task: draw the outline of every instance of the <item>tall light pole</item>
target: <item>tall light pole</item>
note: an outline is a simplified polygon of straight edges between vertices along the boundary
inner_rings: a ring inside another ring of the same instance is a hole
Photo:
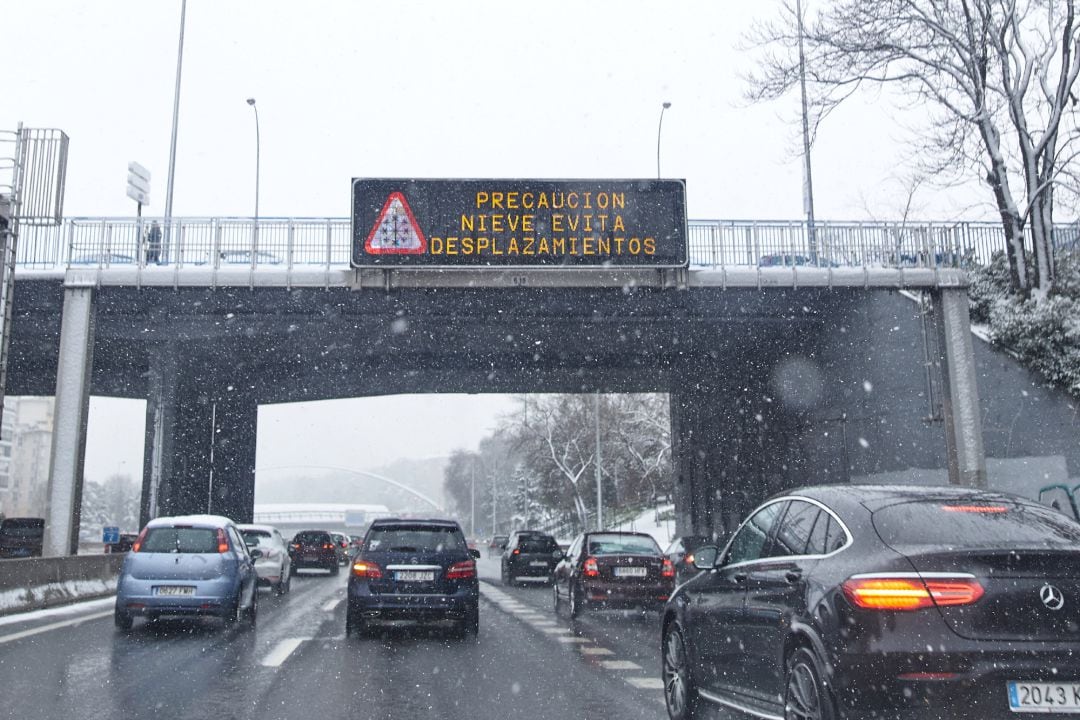
[[[260,136],[258,112],[255,98],[247,98],[246,103],[253,108],[255,115],[256,139],[256,172],[255,195],[255,205],[254,216],[255,224],[257,227],[259,216],[260,173]]]
[[[597,530],[603,530],[603,508],[601,458],[600,427],[600,398],[599,393],[597,390],[594,395],[594,414],[595,436],[595,477],[597,497]]]
[[[804,158],[804,211],[807,217],[808,238],[812,256],[817,263],[818,253],[816,236],[813,189],[811,167],[807,91],[806,93],[806,74],[804,46],[804,30],[801,0],[796,0],[796,6],[798,30],[798,49],[801,98],[802,127]]]
[[[169,167],[167,181],[166,202],[164,222],[164,239],[163,248],[167,259],[171,247],[170,243],[176,151],[178,127],[178,119],[184,35],[186,12],[186,0],[181,0],[181,11],[176,75],[172,121]]]
[[[660,161],[661,153],[661,134],[664,112],[671,107],[671,103],[666,101],[662,103],[662,107],[659,119],[657,137],[657,178],[661,179],[661,165]]]

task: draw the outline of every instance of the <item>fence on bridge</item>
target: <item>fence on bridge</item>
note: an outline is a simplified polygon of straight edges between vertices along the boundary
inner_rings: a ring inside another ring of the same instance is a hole
[[[817,222],[811,233],[804,221],[690,220],[689,225],[690,265],[704,267],[745,266],[894,267],[961,268],[988,263],[993,253],[1006,248],[1001,224],[986,222]],[[257,223],[251,218],[173,218],[170,231],[163,233],[168,242],[153,265],[231,267],[348,267],[352,251],[349,218],[259,218]],[[58,227],[24,227],[18,246],[18,266],[54,271],[68,267],[147,266],[145,239],[153,218],[66,218]],[[1080,223],[1055,226],[1055,245],[1080,247]]]

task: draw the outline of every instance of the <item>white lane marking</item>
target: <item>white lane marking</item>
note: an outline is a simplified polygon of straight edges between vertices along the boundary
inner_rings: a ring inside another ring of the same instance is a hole
[[[658,690],[663,689],[664,685],[663,681],[658,678],[624,677],[625,681],[635,687],[642,689]]]
[[[556,622],[549,620],[531,620],[527,623],[538,628],[552,627],[556,626]]]
[[[602,660],[598,663],[604,668],[610,670],[642,670],[641,666],[631,661],[623,660]]]
[[[581,647],[579,649],[582,654],[604,656],[615,654],[610,650],[602,647]]]
[[[70,620],[57,622],[14,633],[0,637],[0,644],[11,642],[23,638],[53,630],[80,624],[84,622],[110,616],[114,614],[113,610],[89,614]]]
[[[563,636],[555,638],[558,642],[568,644],[587,644],[593,642],[591,639],[579,637],[570,637]]]
[[[0,617],[0,626],[4,625],[22,623],[51,617],[80,614],[106,608],[112,609],[115,605],[115,595],[98,599],[73,603],[56,607],[15,613]]]
[[[549,627],[541,627],[536,629],[538,629],[545,633],[554,635],[559,634],[570,634],[573,632],[569,628]]]
[[[293,652],[305,641],[312,639],[308,637],[302,637],[298,638],[290,638],[280,641],[276,647],[267,655],[261,661],[261,665],[268,667],[279,667],[288,657]]]
[[[339,605],[343,598],[334,598],[329,601],[321,608],[325,611],[330,612],[334,611],[337,606]]]

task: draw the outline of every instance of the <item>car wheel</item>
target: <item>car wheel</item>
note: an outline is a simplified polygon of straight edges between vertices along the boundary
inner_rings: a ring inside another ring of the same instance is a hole
[[[501,584],[506,586],[510,585],[510,577],[506,566],[504,563],[501,567]]]
[[[465,632],[475,637],[478,637],[480,627],[479,626],[479,608],[476,607],[469,610],[466,615],[465,624]]]
[[[297,566],[294,564],[290,564],[289,574],[290,578],[298,573],[297,572]]]
[[[664,698],[669,717],[673,720],[692,720],[699,717],[697,691],[693,684],[685,642],[681,629],[673,622],[665,631],[662,647],[662,678],[664,686]]]
[[[584,609],[580,594],[580,590],[571,585],[569,589],[569,612],[571,619],[580,617]]]
[[[340,571],[340,566],[335,562],[330,568],[330,575],[334,576],[338,575]]]
[[[128,613],[118,610],[114,611],[114,622],[115,626],[119,631],[126,632],[130,631],[133,626],[133,617]]]
[[[256,585],[253,590],[250,606],[246,612],[246,623],[249,628],[254,628],[257,622],[258,608],[258,589]]]
[[[814,653],[805,647],[797,649],[787,663],[785,690],[785,720],[834,720],[836,713],[832,699],[823,683],[821,665]]]
[[[553,595],[553,607],[555,615],[558,616],[560,615],[562,602],[559,593],[557,584],[552,583]]]
[[[346,615],[346,626],[345,630],[346,638],[353,636],[364,637],[367,635],[367,628],[360,614],[351,610],[347,610]]]

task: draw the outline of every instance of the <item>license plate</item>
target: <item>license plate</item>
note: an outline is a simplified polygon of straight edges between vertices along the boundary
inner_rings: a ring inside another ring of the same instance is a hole
[[[312,554],[307,554],[303,555],[303,560],[306,561],[316,561],[320,558],[316,555]]]
[[[645,577],[647,573],[646,567],[616,567],[613,574],[617,577]]]
[[[548,563],[545,561],[532,561],[529,563],[530,567],[547,567]]]
[[[395,580],[402,582],[432,582],[434,579],[434,571],[395,571]]]
[[[1061,713],[1080,713],[1080,683],[1051,683],[1011,681],[1007,683],[1010,710],[1014,712]]]
[[[194,595],[195,588],[190,586],[158,586],[153,589],[156,596],[187,596]]]

